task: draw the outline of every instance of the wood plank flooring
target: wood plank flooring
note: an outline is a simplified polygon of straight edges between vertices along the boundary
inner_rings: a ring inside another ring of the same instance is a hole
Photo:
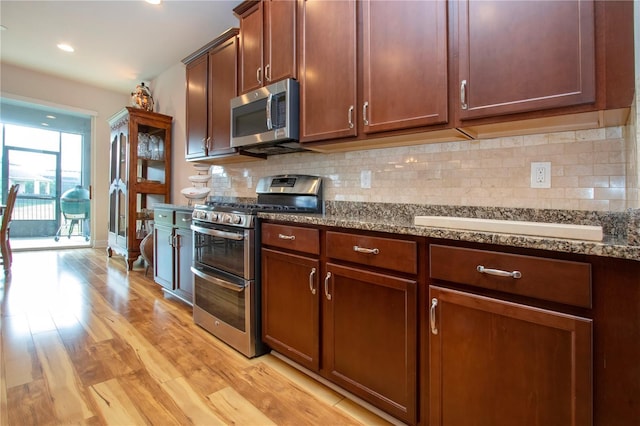
[[[47,425],[70,424],[105,425],[330,425],[389,424],[384,419],[345,399],[337,393],[294,369],[274,356],[267,355],[249,360],[194,324],[190,308],[178,300],[164,294],[137,262],[134,270],[127,273],[124,260],[116,256],[108,258],[104,249],[83,248],[52,251],[15,252],[11,275],[0,279],[0,425]]]

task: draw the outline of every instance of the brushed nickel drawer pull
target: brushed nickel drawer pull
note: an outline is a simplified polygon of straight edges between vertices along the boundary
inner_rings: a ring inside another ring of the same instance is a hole
[[[363,121],[364,125],[369,125],[369,122],[367,118],[367,109],[369,105],[368,102],[364,102],[362,110],[363,117]]]
[[[353,115],[354,107],[355,106],[351,105],[348,111],[348,124],[350,129],[354,128]]]
[[[312,269],[309,276],[309,287],[312,294],[314,295],[316,294],[316,290],[314,287],[314,279],[316,272],[316,268],[312,268]]]
[[[287,240],[295,240],[295,235],[290,235],[278,234],[278,238],[280,239]]]
[[[478,272],[496,276],[504,277],[508,277],[518,279],[522,277],[521,271],[513,271],[511,272],[502,270],[486,268],[482,265],[478,265],[477,270]]]
[[[357,246],[353,246],[353,250],[360,253],[371,254],[377,255],[380,252],[378,248],[368,249],[370,248],[365,248]]]
[[[432,334],[436,335],[438,334],[438,330],[436,324],[436,308],[438,304],[438,300],[436,298],[432,298],[430,312],[430,326]]]
[[[329,294],[328,287],[328,282],[332,275],[331,272],[328,272],[325,278],[324,283],[324,288],[325,298],[326,296],[327,300],[331,300],[332,298],[331,294]]]
[[[462,80],[460,87],[460,95],[461,109],[466,110],[468,109],[467,96],[466,89],[467,91],[467,80]]]

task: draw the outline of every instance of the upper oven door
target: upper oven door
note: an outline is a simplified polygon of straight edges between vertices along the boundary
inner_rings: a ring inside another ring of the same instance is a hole
[[[213,269],[222,271],[247,280],[254,280],[254,246],[253,229],[247,229],[195,221],[191,226],[194,242],[193,259],[194,265],[203,265]]]

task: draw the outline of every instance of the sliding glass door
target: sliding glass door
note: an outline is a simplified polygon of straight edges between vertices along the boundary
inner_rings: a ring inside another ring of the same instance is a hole
[[[86,195],[90,193],[91,118],[35,105],[0,98],[0,134],[2,170],[0,174],[0,190],[6,195],[11,184],[20,183],[20,188],[14,209],[11,230],[12,241],[19,239],[29,240],[44,239],[51,242],[44,247],[59,247],[74,237],[85,245],[89,245],[90,233],[90,217],[88,196],[81,205],[86,206],[82,215],[77,214],[74,203],[69,201],[78,194]],[[33,247],[43,248],[41,240]],[[20,247],[29,248],[25,245],[21,242]]]
[[[3,169],[2,188],[2,193],[7,194],[9,186],[18,183],[20,188],[14,209],[11,232],[13,238],[28,237],[44,237],[56,235],[60,221],[60,208],[59,204],[60,194],[60,153],[42,151],[26,148],[9,147],[5,145],[3,157],[7,166]]]

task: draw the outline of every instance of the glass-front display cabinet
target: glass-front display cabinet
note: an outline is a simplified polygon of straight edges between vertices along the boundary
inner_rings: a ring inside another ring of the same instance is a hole
[[[171,164],[170,157],[171,147],[172,117],[165,115],[131,107],[127,107],[110,117],[109,122],[111,131],[108,242],[107,253],[110,258],[114,253],[124,256],[130,271],[140,255],[140,242],[151,231],[150,226],[153,219],[153,206],[157,203],[168,203],[170,199]]]

